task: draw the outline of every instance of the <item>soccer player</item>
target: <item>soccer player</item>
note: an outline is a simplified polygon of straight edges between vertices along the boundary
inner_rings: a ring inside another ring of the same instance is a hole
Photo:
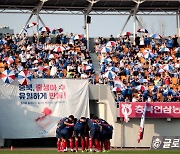
[[[103,149],[103,145],[105,149],[104,152],[106,152],[110,150],[110,139],[112,139],[113,129],[114,128],[105,121],[106,120],[100,119],[99,120],[99,125],[103,126],[102,127],[101,131],[100,132],[100,133],[101,148],[100,148],[102,152]]]
[[[65,152],[67,152],[67,142],[69,139],[70,143],[70,147],[72,152],[74,151],[73,148],[74,148],[74,144],[72,136],[74,127],[74,117],[75,116],[71,115],[67,118],[64,118],[59,124],[59,126],[56,131],[57,136],[58,140],[57,147],[58,145],[58,151],[60,151],[59,148],[60,150],[60,145],[62,145],[62,150]],[[60,143],[60,139],[62,139],[62,144]]]
[[[93,119],[87,119],[89,130],[90,128],[90,133],[89,144],[90,152],[94,151],[92,150],[93,146],[93,142],[95,143],[95,147],[96,147],[98,153],[100,150],[99,137],[100,125],[98,123],[98,117],[94,116],[96,117],[93,117]]]
[[[75,141],[76,152],[78,152],[79,137],[80,138],[81,138],[82,153],[83,152],[85,151],[85,134],[87,127],[87,121],[85,117],[81,117],[76,123],[74,127],[74,131]]]
[[[56,132],[57,144],[57,148],[58,152],[62,152],[63,151],[62,146],[62,141],[61,143],[62,140],[61,131],[64,127],[64,121],[68,118],[66,117],[64,118],[63,118],[58,122]]]

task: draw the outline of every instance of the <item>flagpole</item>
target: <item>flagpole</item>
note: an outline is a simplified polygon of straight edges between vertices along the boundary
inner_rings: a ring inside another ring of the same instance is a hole
[[[32,26],[33,36],[34,34],[34,30]]]
[[[124,132],[124,124],[123,120],[120,119],[121,125],[121,148],[123,148],[124,142],[124,135],[125,137]]]

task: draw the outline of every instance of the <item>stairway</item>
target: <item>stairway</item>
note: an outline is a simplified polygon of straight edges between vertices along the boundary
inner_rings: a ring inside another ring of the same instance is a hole
[[[97,53],[91,52],[90,51],[90,56],[94,67],[95,75],[99,75],[100,71],[100,65],[99,60],[96,54]]]

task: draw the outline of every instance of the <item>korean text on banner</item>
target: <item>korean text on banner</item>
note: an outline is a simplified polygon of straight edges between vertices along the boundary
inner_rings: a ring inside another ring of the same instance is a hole
[[[62,118],[71,114],[73,114],[76,118],[80,118],[82,116],[89,117],[89,99],[88,84],[88,80],[82,80],[60,79],[33,79],[30,85],[25,86],[19,85],[17,81],[12,84],[4,84],[3,81],[0,81],[0,134],[0,138],[32,138],[51,137],[55,137],[55,133],[57,122]]]
[[[146,118],[180,118],[180,103],[178,102],[149,102],[148,101],[147,106]],[[124,117],[125,115],[124,109],[126,105],[127,111],[126,116],[127,114],[129,118],[140,118],[143,112],[145,102],[135,102],[127,104],[128,103],[122,102],[119,105],[119,115],[120,117]]]

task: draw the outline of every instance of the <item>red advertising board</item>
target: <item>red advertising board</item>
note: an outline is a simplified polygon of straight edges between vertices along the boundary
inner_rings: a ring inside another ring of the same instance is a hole
[[[180,118],[180,102],[148,102],[147,105],[146,118]],[[142,116],[143,110],[145,103],[146,102],[133,102],[129,103],[121,102],[119,104],[119,111],[120,117],[124,117],[125,109],[125,108],[127,109],[127,113],[129,118],[140,118]]]

